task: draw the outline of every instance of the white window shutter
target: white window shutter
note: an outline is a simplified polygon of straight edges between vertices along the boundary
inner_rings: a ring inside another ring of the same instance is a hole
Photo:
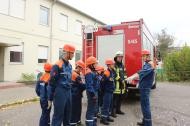
[[[66,31],[68,31],[68,16],[64,15],[65,14],[60,14],[60,29]]]
[[[9,47],[10,52],[11,51],[18,52],[23,52],[23,46],[11,46],[13,47]]]
[[[38,49],[38,59],[48,59],[48,47],[46,46],[39,46]]]
[[[4,14],[8,14],[9,4],[9,0],[0,0],[0,13]]]
[[[10,0],[10,15],[16,17],[20,18],[24,18],[24,17],[25,11],[24,13],[25,9],[25,0]]]
[[[78,20],[76,20],[76,34],[81,35],[82,31],[82,22]]]

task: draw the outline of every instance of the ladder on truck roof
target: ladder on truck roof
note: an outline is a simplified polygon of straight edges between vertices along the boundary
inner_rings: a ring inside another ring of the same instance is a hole
[[[83,34],[84,38],[84,60],[86,63],[86,59],[91,56],[94,56],[94,44],[93,40],[94,42],[93,30],[93,26],[89,26],[91,25],[87,26],[86,27],[84,30],[84,36]]]
[[[93,56],[93,33],[86,33],[85,46],[85,62],[87,58],[91,56]]]

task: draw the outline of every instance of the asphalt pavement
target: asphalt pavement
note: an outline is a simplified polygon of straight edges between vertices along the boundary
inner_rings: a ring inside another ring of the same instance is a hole
[[[173,83],[173,84],[165,82],[163,83],[158,83],[157,89],[153,90],[152,89],[151,98],[151,107],[153,119],[153,126],[190,126],[190,102],[189,98],[190,94],[190,83],[188,84]],[[40,115],[40,107],[39,102],[34,102],[30,103],[22,104],[21,105],[10,107],[6,109],[0,110],[0,126],[38,126],[39,119]],[[139,97],[132,97],[125,99],[125,100],[122,106],[122,110],[127,114],[123,115],[118,115],[118,116],[115,120],[110,126],[136,126],[136,123],[142,116],[141,112],[140,107]],[[35,96],[35,92],[33,95],[34,89],[33,85],[28,87],[28,86],[24,88],[27,90],[25,95],[31,97]],[[84,125],[85,120],[86,104],[86,97],[84,97],[83,102],[82,121]],[[15,92],[13,94],[17,94],[22,92],[26,92],[20,87],[17,88],[19,89],[14,88]],[[2,98],[1,93],[3,90],[0,89],[0,98]],[[99,119],[98,121],[98,126],[104,126],[101,124],[99,124]]]

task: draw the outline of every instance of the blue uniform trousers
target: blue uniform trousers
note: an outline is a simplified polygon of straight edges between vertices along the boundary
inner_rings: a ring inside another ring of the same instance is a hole
[[[47,92],[47,87],[45,86],[48,86],[43,83],[42,83],[38,85],[39,87],[38,86],[39,90],[38,88],[39,92],[40,100],[40,104],[42,111],[40,119],[39,126],[50,126],[50,116],[51,108],[49,109],[47,109],[48,105]]]
[[[104,92],[103,99],[103,103],[102,107],[101,112],[102,119],[107,119],[109,116],[111,105],[113,97],[113,93],[109,92]]]
[[[70,125],[72,126],[76,126],[78,122],[79,123],[81,121],[81,117],[82,107],[82,97],[77,95],[72,95],[72,111]]]
[[[54,112],[52,122],[52,126],[61,126],[62,122],[63,124],[63,126],[68,126],[70,125],[71,111],[72,107],[72,103],[71,90],[70,88],[66,88],[59,86],[60,87],[56,87],[53,101],[54,103]]]
[[[140,96],[141,94],[140,98],[141,104],[141,109],[143,116],[144,126],[152,126],[151,114],[150,105],[149,96],[150,98],[150,90],[152,89],[146,88],[140,88]]]
[[[50,116],[51,108],[49,109],[47,109],[48,105],[48,101],[46,99],[45,101],[41,100],[40,99],[41,110],[42,108],[42,113],[40,119],[40,124],[38,125],[43,126],[50,126]]]
[[[96,102],[88,91],[87,94],[87,101],[88,105],[87,105],[86,120],[86,126],[97,126],[96,122],[97,124],[97,117],[96,117],[98,105],[98,101],[96,99]],[[96,91],[95,95],[98,99],[98,94]]]

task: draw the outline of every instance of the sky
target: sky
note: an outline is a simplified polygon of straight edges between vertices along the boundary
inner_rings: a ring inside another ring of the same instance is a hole
[[[174,46],[183,46],[186,42],[189,46],[190,44],[190,9],[189,4],[190,6],[190,1],[186,0],[60,0],[67,4],[85,13],[90,15],[95,18],[106,23],[107,24],[120,24],[121,22],[138,20],[141,18],[143,18],[146,24],[153,35],[157,33],[160,33],[162,29],[166,29],[167,33],[174,36],[175,38]]]

